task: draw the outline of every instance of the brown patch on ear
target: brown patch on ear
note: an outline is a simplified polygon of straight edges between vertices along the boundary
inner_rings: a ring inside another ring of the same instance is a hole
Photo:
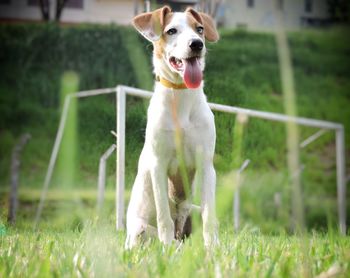
[[[219,35],[216,28],[214,20],[208,15],[204,13],[199,13],[202,18],[204,27],[204,31],[206,39],[211,42],[215,42],[219,40]]]
[[[193,26],[193,20],[202,25],[203,25],[205,38],[209,41],[211,42],[215,42],[219,40],[219,35],[216,28],[214,20],[208,15],[204,13],[195,11],[195,10],[191,8],[187,8],[185,12],[186,12],[190,13],[191,17],[190,18],[190,25]]]
[[[198,17],[197,19],[191,11],[190,10],[188,14],[187,15],[188,24],[189,24],[191,28],[197,32],[196,29],[198,26],[202,26],[204,27],[201,21],[202,21],[202,20],[199,15],[198,13],[191,9],[193,11],[198,15]],[[197,35],[204,36],[204,33],[203,35],[199,34]],[[187,8],[186,12],[188,10]]]
[[[149,40],[152,41],[158,41],[161,36],[169,14],[171,13],[171,11],[170,7],[166,6],[163,7],[152,12],[144,13],[141,14],[135,17],[134,18],[132,22],[135,28],[144,36]]]
[[[164,54],[164,50],[166,42],[165,41],[164,37],[162,36],[160,39],[154,42],[154,53],[158,59],[161,59],[163,54]]]
[[[156,41],[153,42],[154,48],[154,52],[157,58],[161,59],[163,54],[164,54],[164,51],[166,43],[166,37],[162,35],[161,35],[160,39]],[[172,11],[171,13],[167,13],[164,18],[164,24],[163,28],[169,24],[173,16],[173,15]]]
[[[167,26],[170,22],[174,14],[174,13],[170,11],[171,12],[166,13],[163,19],[164,19],[163,24],[163,31],[166,25]]]
[[[201,17],[199,13],[192,8],[190,7],[189,7],[184,11],[191,14],[194,20],[198,23],[203,24],[202,18]]]

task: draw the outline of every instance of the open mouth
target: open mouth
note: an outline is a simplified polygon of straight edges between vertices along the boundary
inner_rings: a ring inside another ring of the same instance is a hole
[[[189,88],[197,88],[200,86],[203,76],[200,64],[200,57],[193,57],[181,59],[171,56],[169,60],[170,65],[177,71],[183,72],[183,76],[184,82],[188,89]]]
[[[171,66],[176,70],[179,71],[183,71],[183,64],[182,60],[177,58],[173,56],[172,56],[169,61]]]

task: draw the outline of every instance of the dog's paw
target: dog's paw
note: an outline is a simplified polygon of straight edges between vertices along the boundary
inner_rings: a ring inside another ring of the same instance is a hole
[[[135,237],[133,239],[129,234],[126,239],[125,244],[124,246],[125,250],[130,250],[136,246],[137,245],[137,241]]]
[[[171,244],[174,240],[174,231],[175,229],[173,221],[169,221],[167,224],[158,226],[158,234],[159,240],[163,243],[167,245]]]
[[[145,240],[145,232],[143,229],[140,233],[132,235],[128,234],[126,239],[124,247],[126,250],[130,250],[137,246],[142,244]]]

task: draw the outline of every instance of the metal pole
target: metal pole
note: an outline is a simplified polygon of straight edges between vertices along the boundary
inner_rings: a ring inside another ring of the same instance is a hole
[[[101,157],[99,164],[98,183],[98,191],[97,208],[98,212],[101,212],[102,206],[103,206],[105,189],[106,168],[106,160],[102,158]]]
[[[144,3],[144,11],[146,12],[150,12],[151,8],[151,5],[150,0],[145,0]]]
[[[239,186],[238,186],[235,192],[234,199],[234,207],[233,205],[234,213],[234,230],[235,232],[238,231],[239,227],[240,215],[240,191]],[[238,184],[239,182],[239,173],[237,173],[237,177],[238,176],[236,179]]]
[[[61,143],[65,125],[67,120],[68,110],[71,98],[71,95],[67,95],[65,98],[64,104],[62,112],[58,130],[57,132],[55,141],[48,168],[44,183],[43,189],[41,195],[40,200],[35,219],[34,224],[34,228],[36,228],[40,219],[44,203],[44,201],[46,197],[49,184],[50,183],[54,167],[56,162],[59,149]]]
[[[138,0],[134,0],[134,16],[138,15],[139,11],[138,12],[139,2]]]
[[[237,171],[236,180],[236,189],[233,202],[233,206],[234,222],[234,228],[236,232],[239,228],[240,224],[240,184],[241,180],[240,176],[241,174],[249,164],[250,162],[249,158],[248,160],[247,158],[243,163],[239,170]]]
[[[98,184],[98,200],[97,204],[98,212],[100,212],[102,208],[104,200],[105,191],[106,175],[106,161],[113,152],[115,150],[116,146],[114,143],[113,145],[109,147],[105,153],[101,156],[99,164]]]
[[[21,161],[20,155],[24,147],[30,139],[31,137],[30,133],[26,133],[21,136],[21,137],[19,141],[14,148],[12,152],[11,167],[11,183],[9,200],[8,213],[8,223],[13,224],[15,224],[16,218],[16,214],[18,206],[18,195],[19,173]]]
[[[309,144],[313,142],[323,135],[323,134],[327,132],[327,130],[326,129],[322,129],[310,136],[302,142],[301,142],[299,146],[301,147],[299,148],[304,148],[309,145]]]
[[[100,95],[113,93],[115,92],[115,88],[102,88],[104,89],[99,89],[83,91],[78,91],[80,92],[70,94],[71,97],[75,97],[79,98],[95,96]]]
[[[343,127],[336,130],[336,156],[337,178],[337,190],[338,206],[339,226],[341,234],[346,235],[346,194],[345,171],[345,148],[344,131]]]
[[[280,122],[286,122],[290,121],[305,126],[315,127],[325,129],[330,129],[334,130],[336,129],[343,128],[341,124],[333,122],[314,119],[300,117],[290,116],[284,114],[255,110],[245,108],[241,108],[233,106],[225,105],[214,103],[208,103],[210,108],[215,111],[218,111],[228,113],[238,114],[238,113],[247,115],[247,116],[259,118],[267,120],[275,121]],[[122,86],[121,86],[127,95],[135,96],[143,98],[152,98],[152,92],[127,86]]]
[[[117,125],[116,128],[117,134],[118,136],[116,140],[117,152],[116,175],[116,229],[120,230],[124,229],[124,225],[123,221],[124,217],[124,191],[125,161],[125,112],[126,94],[122,86],[117,86],[116,91],[117,96],[116,97],[117,102],[116,104],[117,108],[116,115],[117,119],[116,120]]]

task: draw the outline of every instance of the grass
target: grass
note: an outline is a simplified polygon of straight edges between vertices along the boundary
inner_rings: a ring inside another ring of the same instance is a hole
[[[338,277],[346,277],[350,270],[350,237],[339,236],[337,231],[330,229],[327,233],[315,232],[308,233],[302,238],[288,234],[281,227],[278,233],[265,232],[272,229],[258,228],[254,223],[255,218],[251,218],[251,224],[245,220],[246,225],[238,232],[233,232],[232,221],[227,216],[226,209],[218,204],[220,247],[204,250],[200,222],[195,221],[194,234],[179,248],[176,244],[165,248],[156,240],[151,240],[133,251],[124,251],[125,232],[115,232],[114,220],[114,191],[109,189],[106,193],[103,218],[98,219],[96,208],[96,191],[84,189],[62,190],[51,190],[48,195],[43,217],[37,230],[33,230],[33,218],[40,194],[40,190],[32,189],[21,190],[19,213],[16,226],[5,225],[5,210],[0,211],[0,277],[7,277],[175,277],[308,277],[312,277],[334,271]],[[252,197],[261,193],[253,192],[244,205],[252,206],[256,201]],[[222,204],[232,199],[228,196],[217,195]],[[0,198],[3,207],[6,200]],[[194,220],[198,219],[199,215],[194,215]],[[241,217],[249,218],[246,214]],[[267,221],[266,225],[272,224]]]
[[[175,245],[164,247],[156,241],[152,240],[146,243],[140,248],[130,251],[124,251],[123,246],[125,233],[115,233],[113,226],[96,222],[87,222],[81,230],[67,230],[59,232],[53,230],[37,231],[10,228],[0,236],[0,277],[7,277],[166,277],[304,277],[308,275],[314,277],[328,271],[334,271],[337,277],[346,277],[350,271],[350,241],[348,237],[341,237],[335,234],[310,234],[306,236],[307,249],[304,253],[300,238],[286,235],[274,236],[261,234],[259,231],[248,226],[239,233],[234,234],[229,227],[222,227],[220,235],[221,247],[208,251],[204,249],[201,235],[199,230],[179,248]],[[307,261],[308,265],[303,265]]]
[[[110,163],[105,205],[102,219],[97,218],[95,209],[96,199],[95,189],[98,158],[115,139],[106,135],[115,126],[114,96],[80,100],[78,106],[79,167],[74,185],[63,187],[56,176],[48,194],[43,216],[37,231],[32,230],[34,216],[40,194],[39,187],[42,183],[58,119],[58,95],[60,74],[69,67],[79,73],[81,89],[113,86],[117,83],[135,85],[145,79],[144,88],[150,87],[152,78],[143,74],[150,69],[146,60],[150,47],[132,47],[137,41],[129,30],[111,26],[105,29],[96,25],[73,29],[60,29],[56,26],[40,27],[33,32],[29,26],[0,32],[6,55],[1,55],[4,77],[0,82],[0,155],[0,208],[6,207],[8,161],[16,138],[22,131],[31,131],[33,139],[23,153],[21,178],[19,215],[15,227],[5,225],[6,209],[0,210],[0,277],[92,277],[124,276],[129,277],[312,277],[347,276],[350,271],[350,237],[341,237],[335,229],[337,221],[335,190],[334,138],[329,132],[301,153],[300,160],[306,167],[301,176],[308,232],[301,237],[290,235],[290,185],[286,164],[286,133],[284,125],[250,118],[244,126],[239,126],[235,117],[216,113],[217,142],[215,165],[218,173],[217,208],[220,225],[220,248],[204,249],[198,217],[192,237],[179,247],[175,245],[164,247],[155,239],[132,251],[123,251],[125,232],[115,232],[114,190],[110,187],[115,182],[113,172],[114,163]],[[249,108],[283,113],[283,99],[280,81],[275,40],[270,34],[223,30],[220,43],[209,46],[205,91],[210,101]],[[297,32],[289,35],[296,83],[298,115],[341,122],[346,126],[346,143],[350,143],[349,80],[350,68],[347,62],[349,39],[344,35],[347,30],[333,30],[328,32]],[[147,102],[128,97],[127,116],[126,173],[127,197],[136,172],[137,160],[143,143]],[[241,216],[243,228],[234,234],[232,227],[233,170],[247,158],[252,161],[241,177]],[[47,58],[44,52],[36,50],[45,41],[60,48],[51,48],[54,59]],[[312,134],[314,129],[300,128],[300,134],[303,139]],[[280,205],[275,202],[276,194],[280,196]],[[47,76],[55,76],[53,83]],[[82,39],[87,42],[80,48]]]

